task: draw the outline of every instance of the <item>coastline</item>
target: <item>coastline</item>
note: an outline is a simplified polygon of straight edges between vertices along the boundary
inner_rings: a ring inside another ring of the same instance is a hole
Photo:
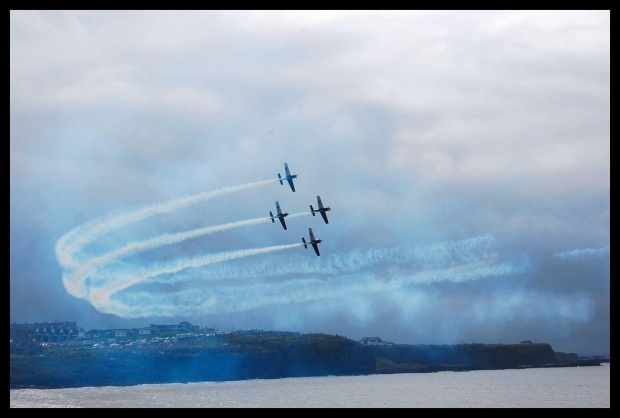
[[[12,353],[10,364],[10,389],[41,388],[73,388],[89,386],[127,386],[144,384],[239,381],[257,379],[276,379],[292,377],[347,376],[411,373],[429,373],[445,371],[463,371],[597,366],[610,360],[605,358],[587,359],[580,358],[575,354],[555,353],[548,343],[510,344],[404,345],[384,345],[368,346],[341,336],[318,334],[280,333],[247,333],[224,336],[215,344],[205,344],[204,339],[196,339],[196,343],[171,348],[158,345],[121,349],[119,344],[107,348],[86,350],[81,347],[55,347],[51,350],[26,354]]]

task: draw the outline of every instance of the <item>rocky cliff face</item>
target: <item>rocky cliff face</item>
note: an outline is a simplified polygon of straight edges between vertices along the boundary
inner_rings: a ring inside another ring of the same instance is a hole
[[[491,344],[428,345],[404,345],[382,346],[371,346],[372,350],[379,359],[394,364],[406,364],[432,366],[466,366],[486,368],[504,368],[531,365],[541,365],[556,362],[555,354],[550,344],[515,344],[511,345]]]
[[[10,388],[37,387],[48,388],[159,383],[212,381],[335,375],[358,375],[362,374],[428,372],[447,370],[495,369],[525,367],[539,367],[556,363],[556,355],[549,344],[487,345],[483,344],[441,345],[408,345],[366,346],[344,337],[316,334],[247,332],[227,335],[218,346],[210,347],[189,347],[166,350],[128,350],[114,349],[66,351],[57,351],[47,354],[11,354],[10,371]]]

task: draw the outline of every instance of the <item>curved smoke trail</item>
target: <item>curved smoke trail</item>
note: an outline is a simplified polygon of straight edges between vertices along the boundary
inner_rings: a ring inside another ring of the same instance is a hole
[[[56,246],[56,256],[63,269],[63,284],[71,295],[87,299],[99,311],[126,317],[167,316],[224,312],[238,312],[275,304],[302,303],[308,301],[340,297],[354,293],[383,292],[414,285],[428,285],[438,282],[464,282],[519,273],[528,269],[527,260],[501,261],[494,249],[494,236],[484,235],[464,240],[413,248],[382,248],[356,249],[323,257],[276,257],[266,258],[250,266],[226,262],[255,255],[271,253],[301,247],[301,243],[216,253],[193,258],[183,258],[147,266],[117,263],[122,259],[137,253],[220,231],[267,222],[272,219],[268,217],[245,220],[172,234],[165,234],[147,240],[132,242],[110,252],[81,261],[75,260],[75,255],[89,244],[111,231],[157,214],[167,213],[210,198],[278,181],[273,179],[220,189],[97,219],[74,229],[59,239]],[[303,212],[289,215],[293,217],[311,214]],[[212,283],[207,292],[204,287],[206,281]],[[185,270],[203,268],[198,272]]]
[[[157,248],[162,246],[176,244],[194,238],[214,233],[251,225],[263,223],[270,221],[271,217],[265,217],[229,223],[221,225],[201,228],[179,233],[171,234],[165,234],[151,239],[130,243],[118,249],[105,254],[101,256],[89,259],[80,265],[73,271],[66,275],[65,282],[70,283],[68,288],[75,289],[80,289],[84,287],[81,284],[86,278],[92,275],[95,271],[103,268],[109,264],[128,256],[144,251]],[[310,212],[301,212],[288,215],[289,219],[310,214]],[[79,296],[83,296],[83,292],[79,292]]]
[[[90,289],[90,299],[92,304],[98,309],[103,312],[116,313],[110,309],[110,299],[112,295],[156,276],[174,274],[186,269],[201,267],[210,264],[223,262],[254,255],[286,250],[299,247],[303,245],[301,242],[296,244],[292,244],[234,251],[214,254],[188,259],[181,259],[166,263],[159,264],[149,269],[143,269],[141,273],[136,273],[127,275],[117,276],[105,283],[102,289]]]
[[[272,183],[280,180],[276,178],[231,187],[227,187],[182,198],[163,203],[150,205],[136,210],[124,212],[97,219],[77,227],[67,233],[58,240],[55,249],[57,259],[61,267],[67,269],[76,267],[76,263],[72,256],[90,243],[111,231],[158,214],[168,213],[195,203],[201,202],[211,198]]]
[[[295,278],[281,282],[254,282],[247,284],[212,287],[208,294],[201,294],[188,289],[183,289],[173,294],[166,294],[144,291],[130,292],[120,295],[118,299],[110,302],[107,306],[110,311],[126,317],[136,317],[151,316],[156,309],[159,315],[194,315],[218,313],[234,313],[279,304],[299,304],[305,302],[349,296],[353,294],[385,292],[413,285],[428,285],[440,281],[463,282],[472,281],[493,276],[505,276],[526,271],[528,262],[516,263],[503,262],[495,265],[481,266],[477,264],[404,274],[381,278],[372,273],[342,275],[326,284],[325,280],[316,277],[304,278]]]
[[[507,276],[527,271],[529,264],[527,259],[503,262],[493,250],[494,236],[486,235],[465,240],[413,248],[388,248],[356,249],[347,253],[333,254],[321,260],[298,257],[280,265],[285,259],[281,257],[266,259],[249,267],[222,263],[237,258],[302,246],[297,244],[209,255],[191,259],[183,259],[156,265],[136,271],[120,272],[93,282],[90,292],[90,301],[101,311],[127,317],[190,315],[237,312],[277,304],[301,303],[315,300],[335,298],[358,293],[385,292],[409,286],[431,285],[440,282],[464,283],[491,277]],[[186,268],[207,267],[200,272],[182,273]],[[205,281],[210,281],[209,292],[195,290],[204,288]],[[169,286],[165,292],[157,288],[162,285]],[[284,281],[269,278],[288,276]]]
[[[444,268],[454,265],[495,259],[497,255],[494,250],[495,239],[493,235],[488,234],[454,242],[446,242],[425,246],[410,248],[403,247],[381,248],[359,248],[343,253],[335,253],[325,256],[320,259],[301,256],[273,257],[264,259],[249,266],[239,265],[221,264],[208,270],[208,280],[220,280],[227,279],[271,277],[290,275],[326,275],[335,276],[368,269],[387,263],[393,269],[399,266],[404,269],[423,269],[427,267],[431,269]]]

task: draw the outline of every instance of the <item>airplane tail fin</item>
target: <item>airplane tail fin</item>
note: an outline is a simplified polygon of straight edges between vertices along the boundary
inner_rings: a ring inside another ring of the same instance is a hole
[[[270,210],[269,214],[270,212],[270,216],[273,224],[274,223],[275,223],[274,217],[272,212]]]
[[[278,175],[278,176],[280,184],[283,185],[282,177],[281,176],[279,172]]]
[[[314,209],[312,205],[310,205],[310,209],[311,209],[312,216],[316,216],[315,211],[314,213]]]
[[[305,248],[307,249],[308,248],[306,242],[305,238],[303,237],[302,236],[302,241],[304,245],[304,249]]]

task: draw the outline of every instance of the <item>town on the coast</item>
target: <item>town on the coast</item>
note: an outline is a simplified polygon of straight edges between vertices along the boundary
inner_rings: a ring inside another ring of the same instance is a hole
[[[180,346],[211,347],[216,346],[220,343],[227,344],[223,336],[230,334],[244,335],[253,334],[274,336],[278,335],[293,334],[302,335],[298,332],[294,333],[282,331],[247,330],[227,331],[222,331],[212,327],[202,327],[185,321],[175,324],[152,324],[142,327],[128,328],[92,329],[87,331],[78,325],[76,321],[51,322],[10,323],[10,352],[23,354],[40,353],[65,352],[75,350],[108,349],[125,350],[148,349],[161,350]],[[378,337],[364,337],[358,342],[363,345],[394,345]]]
[[[204,327],[185,321],[174,324],[154,324],[136,328],[84,329],[75,322],[10,323],[10,388],[52,388],[94,386],[118,386],[155,383],[217,381],[337,375],[356,375],[484,370],[516,368],[594,366],[609,362],[609,358],[597,357],[585,358],[573,353],[556,352],[549,344],[525,340],[511,344],[493,344],[473,343],[449,345],[396,344],[377,337],[364,337],[356,341],[341,335],[251,329],[224,331],[211,327]]]

